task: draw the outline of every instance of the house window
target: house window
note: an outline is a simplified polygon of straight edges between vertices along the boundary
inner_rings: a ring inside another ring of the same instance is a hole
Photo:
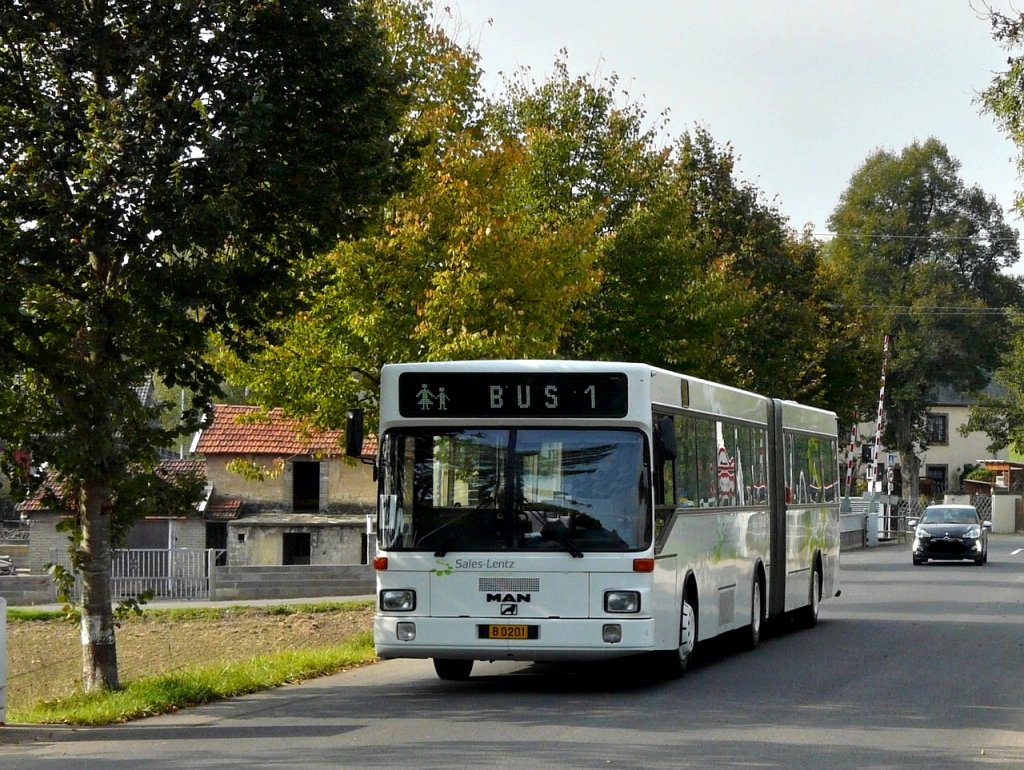
[[[283,543],[282,563],[285,565],[306,565],[310,564],[311,545],[311,537],[309,533],[295,533],[287,532],[282,535]]]
[[[318,511],[320,507],[320,463],[313,461],[295,461],[293,465],[293,510],[298,511]]]
[[[948,445],[948,415],[944,414],[928,414],[926,420],[926,428],[929,445]]]

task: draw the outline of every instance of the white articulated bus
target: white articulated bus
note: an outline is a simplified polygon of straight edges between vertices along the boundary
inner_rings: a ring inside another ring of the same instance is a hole
[[[468,678],[475,660],[591,660],[650,653],[668,677],[683,674],[697,643],[737,630],[747,648],[757,646],[764,621],[791,613],[813,626],[821,598],[839,595],[839,493],[835,414],[636,363],[545,361],[474,361],[386,365],[381,376],[376,543],[377,602],[373,639],[380,658],[431,658],[442,679]],[[361,419],[350,423],[349,447],[361,445]]]

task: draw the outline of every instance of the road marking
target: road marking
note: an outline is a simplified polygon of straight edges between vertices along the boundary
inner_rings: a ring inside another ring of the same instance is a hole
[[[1017,555],[1024,551],[1024,548],[1019,548],[1010,553],[1012,554],[1010,555]]]

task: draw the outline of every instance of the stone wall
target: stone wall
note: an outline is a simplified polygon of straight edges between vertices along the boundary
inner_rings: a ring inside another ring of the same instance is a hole
[[[278,512],[263,512],[228,522],[228,565],[274,566],[283,564],[284,533],[304,533],[310,535],[310,549],[309,564],[314,565],[349,565],[362,563],[363,539],[366,529],[365,516],[334,517]]]
[[[56,592],[55,587],[49,575],[37,575],[0,576],[0,597],[4,598],[9,606],[21,606],[52,603],[56,601]]]
[[[57,531],[56,527],[62,516],[48,512],[33,512],[30,519],[29,526],[30,531],[29,540],[28,567],[30,574],[45,574],[46,565],[53,560],[53,552],[57,550],[66,550],[69,545],[67,533]]]
[[[206,457],[206,476],[218,495],[228,497],[242,497],[246,502],[261,506],[273,506],[288,509],[292,508],[293,472],[293,462],[286,462],[278,469],[274,457],[257,455],[244,457],[224,456],[215,455]],[[344,458],[333,457],[320,460],[320,510],[327,510],[335,504],[372,504],[376,498],[376,486],[373,480],[371,465],[350,462]],[[248,479],[227,469],[228,464],[235,459],[248,461],[269,472],[263,480]],[[294,460],[307,460],[313,458],[294,458]]]

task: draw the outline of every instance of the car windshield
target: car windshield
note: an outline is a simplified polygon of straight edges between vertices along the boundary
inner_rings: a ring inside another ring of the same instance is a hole
[[[975,524],[979,523],[979,517],[975,509],[971,508],[927,508],[922,518],[921,523],[926,524]]]
[[[451,551],[566,551],[577,557],[589,551],[622,551],[644,549],[651,539],[648,465],[643,434],[635,430],[532,429],[467,428],[451,430],[396,430],[385,433],[381,459],[381,504],[378,532],[383,548],[430,551],[441,554]]]

